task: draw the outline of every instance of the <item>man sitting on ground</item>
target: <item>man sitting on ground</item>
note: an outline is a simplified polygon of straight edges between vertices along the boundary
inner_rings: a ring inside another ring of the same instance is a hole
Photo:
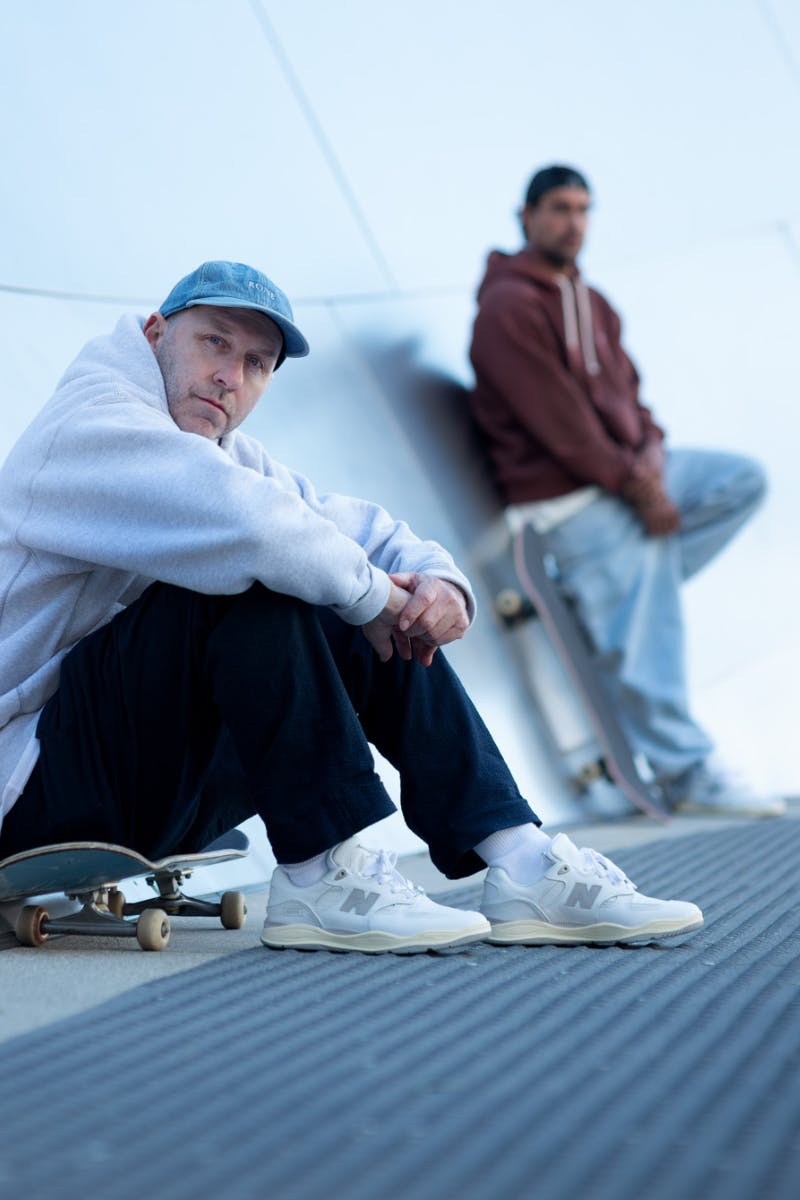
[[[420,539],[376,504],[339,495],[318,495],[310,481],[270,458],[261,444],[238,430],[283,361],[309,352],[285,295],[260,272],[239,263],[211,262],[190,273],[146,320],[130,314],[82,350],[0,469],[0,604],[2,856],[46,843],[82,838],[120,843],[151,857],[195,851],[253,813],[262,816],[277,860],[262,939],[267,946],[410,952],[471,943],[644,942],[696,929],[703,919],[695,904],[644,898],[609,860],[542,831],[472,703],[439,649],[465,634],[475,611],[471,586],[439,544]],[[400,771],[402,812],[444,874],[457,879],[489,865],[480,913],[435,904],[396,871],[392,854],[362,847],[357,834],[394,810],[373,766],[369,741]]]

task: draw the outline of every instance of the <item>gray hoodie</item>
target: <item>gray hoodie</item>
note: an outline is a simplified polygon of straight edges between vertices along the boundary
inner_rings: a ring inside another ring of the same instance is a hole
[[[467,594],[471,618],[475,605],[468,583],[441,545],[421,540],[377,504],[336,494],[318,495],[308,480],[269,458],[261,444],[236,429],[218,442],[179,429],[169,414],[162,376],[137,316],[123,316],[112,334],[90,341],[67,370],[52,397],[18,441],[0,471],[0,821],[18,797],[39,755],[35,730],[40,710],[57,689],[61,660],[80,639],[107,622],[156,579],[207,594],[240,594],[257,581],[272,589],[332,609],[347,623],[361,625],[380,613],[389,595],[389,571],[425,571],[458,584]]]

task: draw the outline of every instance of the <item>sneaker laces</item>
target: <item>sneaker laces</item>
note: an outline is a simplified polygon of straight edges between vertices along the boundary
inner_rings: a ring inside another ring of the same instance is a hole
[[[388,886],[392,893],[401,893],[412,897],[424,894],[424,889],[402,876],[396,868],[397,856],[396,851],[387,851],[382,849],[374,852],[374,861],[370,869],[365,870],[364,874],[369,877],[375,877],[380,884]]]
[[[612,884],[625,884],[635,889],[634,885],[615,863],[592,848],[582,848],[581,853],[584,866],[587,871],[592,871],[604,877]]]

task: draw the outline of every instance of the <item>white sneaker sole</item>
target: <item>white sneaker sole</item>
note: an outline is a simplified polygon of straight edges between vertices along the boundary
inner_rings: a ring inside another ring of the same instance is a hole
[[[261,934],[261,942],[269,948],[278,949],[290,948],[312,950],[355,951],[366,953],[388,953],[408,954],[449,949],[488,939],[491,929],[489,922],[485,920],[455,934],[450,930],[428,930],[412,936],[393,935],[384,931],[370,931],[351,934],[334,932],[303,924],[265,926]]]
[[[561,926],[539,921],[518,921],[493,923],[489,940],[492,944],[505,945],[517,944],[526,945],[544,945],[548,944],[569,945],[580,944],[603,945],[625,945],[646,944],[693,932],[703,926],[703,917],[679,924],[674,921],[652,921],[637,927],[629,927],[613,924],[596,924],[579,927]]]

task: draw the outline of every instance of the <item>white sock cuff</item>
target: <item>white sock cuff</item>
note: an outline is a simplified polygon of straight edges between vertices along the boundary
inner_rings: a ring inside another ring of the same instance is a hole
[[[534,850],[540,853],[548,849],[552,838],[532,822],[497,830],[479,843],[474,848],[477,854],[491,867],[494,861],[523,850]]]
[[[326,872],[327,866],[328,850],[300,863],[280,864],[293,885],[300,887],[309,886],[321,880]]]

